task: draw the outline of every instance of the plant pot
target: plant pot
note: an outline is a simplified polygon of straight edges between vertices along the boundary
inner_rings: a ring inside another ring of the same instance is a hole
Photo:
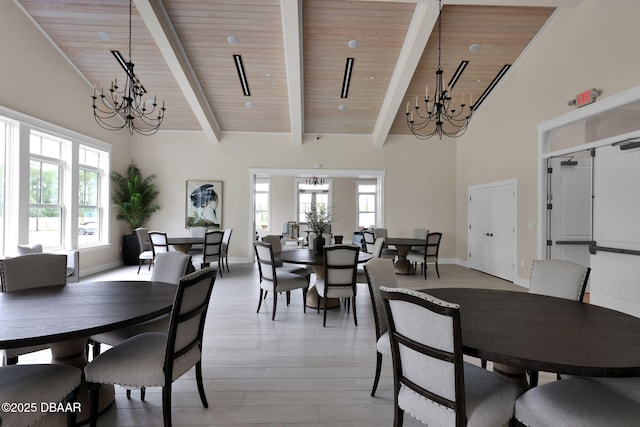
[[[322,254],[325,243],[325,239],[322,237],[317,237],[313,239],[313,244],[314,252],[317,254]]]
[[[138,257],[140,253],[138,241],[137,237],[134,233],[129,235],[124,235],[122,238],[122,259],[124,265],[138,265]]]

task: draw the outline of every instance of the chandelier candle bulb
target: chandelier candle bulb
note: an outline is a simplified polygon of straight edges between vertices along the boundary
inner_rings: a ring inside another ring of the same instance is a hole
[[[407,101],[406,113],[408,114],[410,109],[410,101]]]
[[[428,100],[429,94],[429,87],[427,84],[425,87],[425,99]]]

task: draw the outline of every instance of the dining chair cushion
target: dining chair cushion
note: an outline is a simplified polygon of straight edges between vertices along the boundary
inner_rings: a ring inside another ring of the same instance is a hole
[[[7,403],[37,403],[37,408],[34,412],[26,411],[1,411],[0,416],[0,424],[4,426],[32,425],[47,413],[41,411],[40,402],[61,402],[75,389],[80,386],[82,371],[75,367],[67,365],[47,364],[30,364],[26,365],[15,365],[0,367],[0,402]]]
[[[611,426],[637,426],[640,419],[640,402],[626,397],[610,388],[583,378],[571,378],[563,380],[556,381],[532,388],[517,399],[515,406],[515,418],[526,426],[578,426],[582,427]]]
[[[467,420],[467,426],[501,426],[513,416],[513,403],[519,393],[518,386],[505,387],[507,380],[487,370],[463,361],[464,373],[465,400]],[[440,425],[444,426],[455,425],[455,411],[437,404],[433,401],[426,399],[402,384],[398,396],[398,405],[404,409],[415,418],[427,425]]]
[[[588,377],[587,379],[591,381],[608,387],[621,394],[638,402],[640,402],[640,377]]]
[[[108,384],[118,384],[129,388],[150,387],[160,387],[165,385],[164,367],[165,359],[165,352],[168,337],[167,333],[156,333],[150,332],[137,335],[130,338],[96,357],[85,368],[85,375],[88,382]],[[196,346],[180,358],[176,359],[173,366],[173,381],[177,379],[192,368],[200,359],[200,349]]]
[[[308,280],[305,276],[285,270],[276,270],[277,284],[276,292],[284,292],[302,288],[308,286]],[[273,291],[273,285],[271,281],[267,280],[263,280],[260,284],[261,288],[268,291]],[[301,272],[305,272],[307,271],[301,268]]]
[[[382,354],[386,356],[391,357],[392,353],[391,352],[391,346],[388,331],[385,331],[376,342],[376,350]]]

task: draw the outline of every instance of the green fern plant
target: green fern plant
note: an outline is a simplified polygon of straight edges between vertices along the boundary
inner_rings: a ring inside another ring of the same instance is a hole
[[[135,233],[135,229],[146,225],[152,214],[161,208],[154,201],[160,192],[155,188],[154,181],[157,177],[154,173],[143,179],[141,172],[136,162],[132,161],[128,167],[126,176],[114,171],[110,174],[111,179],[114,184],[114,194],[112,198],[114,205],[119,211],[116,217],[117,220],[125,221],[131,227],[131,234]]]

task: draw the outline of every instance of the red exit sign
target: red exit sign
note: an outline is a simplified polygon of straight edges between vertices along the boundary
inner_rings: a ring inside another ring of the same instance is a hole
[[[569,101],[567,105],[574,105],[577,107],[581,107],[595,102],[596,98],[600,95],[601,91],[596,89],[589,89],[578,94],[574,99]]]

